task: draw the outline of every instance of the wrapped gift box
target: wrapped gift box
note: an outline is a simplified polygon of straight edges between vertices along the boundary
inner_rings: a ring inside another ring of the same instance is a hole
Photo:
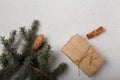
[[[84,40],[83,39],[82,37],[81,37],[77,34],[75,35],[66,43],[62,49],[62,50],[73,62],[74,63],[85,73],[90,77],[93,75],[104,62],[104,60],[95,50],[95,49]]]

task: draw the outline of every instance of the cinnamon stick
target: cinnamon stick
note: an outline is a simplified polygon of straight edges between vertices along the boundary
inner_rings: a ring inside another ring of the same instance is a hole
[[[88,39],[90,39],[96,36],[97,36],[103,32],[104,32],[104,29],[101,25],[100,27],[94,30],[86,35]]]

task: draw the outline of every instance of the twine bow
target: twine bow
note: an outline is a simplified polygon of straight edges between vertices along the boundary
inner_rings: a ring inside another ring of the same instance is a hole
[[[83,53],[82,54],[80,58],[74,61],[77,63],[78,69],[78,74],[80,77],[80,71],[79,66],[80,64],[83,60],[85,58],[89,55],[88,52],[92,47],[93,46],[89,46],[85,52]],[[89,58],[87,58],[89,62],[89,65],[91,65],[93,58],[92,54]],[[90,53],[92,53],[91,51]]]

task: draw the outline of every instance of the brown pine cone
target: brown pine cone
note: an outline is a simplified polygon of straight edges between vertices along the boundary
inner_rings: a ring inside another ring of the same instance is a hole
[[[37,36],[32,46],[32,50],[35,51],[41,46],[44,39],[44,36],[45,35],[41,34]]]

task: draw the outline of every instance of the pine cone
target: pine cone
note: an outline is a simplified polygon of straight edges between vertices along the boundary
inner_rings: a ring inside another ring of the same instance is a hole
[[[44,39],[44,36],[45,35],[41,34],[37,36],[32,46],[32,50],[35,51],[41,46]]]

